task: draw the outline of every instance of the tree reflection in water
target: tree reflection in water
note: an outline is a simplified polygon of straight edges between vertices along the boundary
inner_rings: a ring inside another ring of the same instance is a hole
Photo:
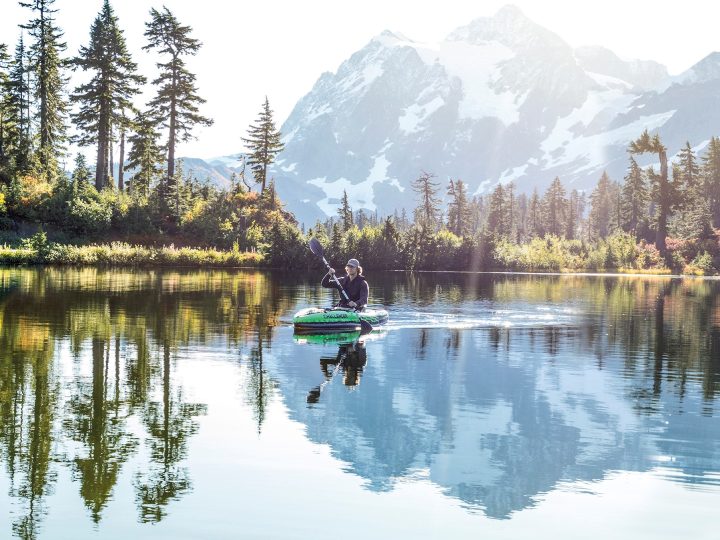
[[[198,430],[197,418],[207,412],[205,404],[187,402],[182,388],[172,377],[173,351],[223,335],[233,348],[255,341],[261,327],[266,340],[287,302],[274,293],[267,276],[258,272],[194,272],[114,271],[48,268],[39,270],[0,269],[0,457],[9,478],[11,495],[23,511],[11,526],[17,538],[36,539],[46,510],[44,500],[51,492],[59,467],[68,467],[93,521],[98,524],[128,460],[147,451],[149,465],[133,476],[139,521],[158,522],[167,514],[167,504],[193,489],[190,473],[183,463],[187,457],[189,440]],[[129,417],[141,418],[145,434],[133,433],[128,426]],[[267,395],[261,384],[257,400],[259,425]],[[57,373],[73,357],[70,382]],[[261,348],[252,362],[263,373]]]

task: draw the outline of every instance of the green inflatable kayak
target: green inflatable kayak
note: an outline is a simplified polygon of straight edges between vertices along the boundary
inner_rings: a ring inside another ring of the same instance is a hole
[[[385,324],[388,320],[388,314],[387,310],[366,308],[360,312],[345,308],[306,308],[296,313],[293,320],[295,332],[312,332],[316,333],[329,332],[344,332],[360,330],[361,326],[365,328]]]

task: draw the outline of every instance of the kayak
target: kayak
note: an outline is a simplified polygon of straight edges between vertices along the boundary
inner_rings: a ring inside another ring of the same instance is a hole
[[[381,309],[366,308],[360,312],[345,308],[307,308],[295,313],[293,320],[295,331],[323,333],[328,332],[346,332],[359,330],[363,321],[373,326],[385,324],[388,320],[388,311]]]

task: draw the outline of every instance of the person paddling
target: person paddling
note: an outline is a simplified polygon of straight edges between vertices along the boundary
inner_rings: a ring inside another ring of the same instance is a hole
[[[346,276],[340,277],[337,281],[347,294],[349,300],[345,300],[341,295],[340,303],[336,304],[340,307],[349,307],[359,311],[363,309],[368,301],[369,291],[369,287],[365,278],[362,274],[362,268],[357,259],[351,258],[345,266]],[[338,289],[338,286],[332,278],[335,273],[334,268],[329,268],[321,283],[322,287]]]

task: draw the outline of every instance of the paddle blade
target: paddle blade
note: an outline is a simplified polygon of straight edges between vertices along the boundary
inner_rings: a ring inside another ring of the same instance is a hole
[[[310,239],[309,243],[309,247],[313,254],[314,254],[319,257],[323,257],[324,255],[324,251],[322,246],[319,241],[315,238],[314,237]]]
[[[365,320],[360,320],[361,335],[367,334],[373,331],[373,327],[372,324]]]
[[[306,401],[311,404],[318,403],[320,396],[321,392],[321,388],[322,387],[318,386],[309,391]]]

